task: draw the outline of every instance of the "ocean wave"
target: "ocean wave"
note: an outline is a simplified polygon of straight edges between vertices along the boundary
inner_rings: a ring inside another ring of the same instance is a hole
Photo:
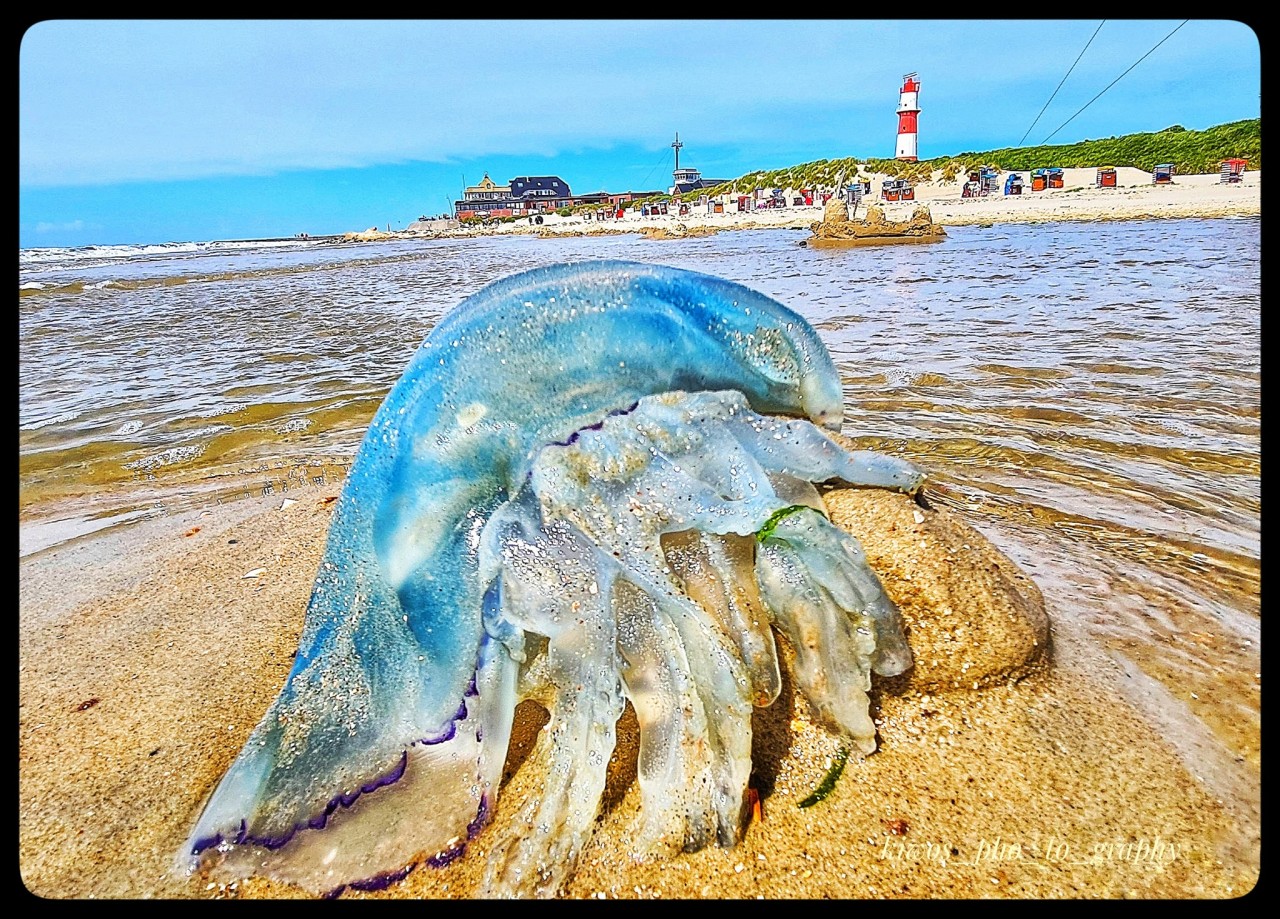
[[[72,411],[62,413],[52,417],[25,422],[19,424],[19,431],[31,431],[38,430],[53,425],[62,424],[74,420],[82,414],[78,411]]]
[[[89,291],[116,289],[132,289],[134,285],[109,279],[91,283],[87,283],[79,280],[61,283],[32,281],[21,282],[19,289],[19,298],[23,298],[41,295],[56,295],[79,294]]]
[[[303,248],[315,245],[324,238],[273,238],[253,240],[225,240],[198,242],[194,241],[139,245],[99,245],[79,247],[62,247],[28,248],[19,250],[19,267],[45,270],[78,268],[90,264],[102,265],[122,261],[219,253],[263,249]]]

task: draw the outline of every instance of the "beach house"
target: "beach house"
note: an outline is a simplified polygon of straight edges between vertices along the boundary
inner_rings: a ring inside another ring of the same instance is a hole
[[[550,212],[576,204],[567,182],[557,176],[520,176],[513,178],[505,185],[496,185],[487,173],[478,185],[465,187],[462,199],[454,202],[455,217],[460,220],[479,218],[517,217]]]
[[[510,182],[511,193],[515,203],[514,212],[516,216],[555,211],[560,208],[571,206],[575,203],[568,184],[556,176],[522,176],[513,178]]]
[[[680,195],[693,190],[704,188],[708,188],[725,183],[726,179],[707,179],[702,177],[699,170],[689,167],[673,170],[673,184],[668,193],[672,195]]]

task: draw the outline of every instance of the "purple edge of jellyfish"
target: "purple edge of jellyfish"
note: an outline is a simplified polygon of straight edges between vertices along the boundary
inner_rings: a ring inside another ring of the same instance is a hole
[[[400,780],[406,772],[408,760],[408,749],[402,752],[399,763],[388,772],[364,784],[356,791],[349,793],[342,792],[330,799],[320,813],[296,824],[281,836],[258,837],[248,834],[246,821],[242,819],[237,834],[229,841],[235,845],[248,844],[260,846],[273,851],[286,845],[298,831],[305,829],[322,829],[327,825],[328,819],[339,807],[349,808],[363,795],[391,785]],[[411,742],[409,746],[416,744],[434,745],[451,740],[456,734],[457,724],[467,717],[466,698],[478,695],[474,671],[457,711],[442,733]],[[194,842],[192,849],[193,856],[228,841],[220,832]],[[483,799],[476,819],[487,811],[487,805]]]
[[[467,827],[467,840],[422,861],[411,863],[405,867],[341,885],[323,894],[323,899],[335,899],[349,888],[365,892],[382,890],[404,879],[422,863],[434,868],[443,868],[460,858],[465,852],[469,841],[475,838],[487,822],[489,817],[489,802],[487,793],[482,795],[476,816]]]
[[[639,400],[624,409],[617,409],[609,411],[604,418],[595,423],[581,427],[573,432],[563,441],[553,441],[550,445],[570,446],[578,440],[583,431],[592,431],[601,430],[607,418],[629,414],[639,406]]]

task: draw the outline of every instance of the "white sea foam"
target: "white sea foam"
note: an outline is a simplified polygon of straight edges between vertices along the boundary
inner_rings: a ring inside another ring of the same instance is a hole
[[[240,251],[258,249],[298,248],[316,245],[315,239],[265,239],[261,240],[234,240],[195,242],[177,242],[142,245],[111,245],[70,248],[65,247],[29,248],[19,250],[19,268],[64,269],[88,263],[103,264],[120,261]]]
[[[31,431],[54,425],[65,423],[73,420],[80,416],[81,412],[76,411],[64,412],[52,417],[20,423],[19,430],[26,431]]]
[[[124,468],[134,470],[147,470],[170,465],[195,457],[204,452],[206,445],[200,444],[174,447],[167,449],[158,454],[129,463],[124,464]]]
[[[226,414],[231,414],[248,409],[249,402],[237,402],[217,406],[194,413],[195,417],[206,418],[214,417]]]

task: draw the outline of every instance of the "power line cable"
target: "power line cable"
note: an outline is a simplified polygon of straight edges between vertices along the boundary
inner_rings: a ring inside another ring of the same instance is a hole
[[[659,159],[651,168],[646,176],[641,182],[641,186],[645,185],[655,169],[665,161],[665,149]]]
[[[1104,18],[1071,66],[1024,134],[1018,143],[1019,148],[1030,133],[1058,92],[1098,33],[1106,20]]]
[[[1088,102],[1041,142],[1041,145],[1047,144],[1049,140],[1100,97],[1155,50],[1189,21],[1189,19],[1183,21],[1133,64]]]

